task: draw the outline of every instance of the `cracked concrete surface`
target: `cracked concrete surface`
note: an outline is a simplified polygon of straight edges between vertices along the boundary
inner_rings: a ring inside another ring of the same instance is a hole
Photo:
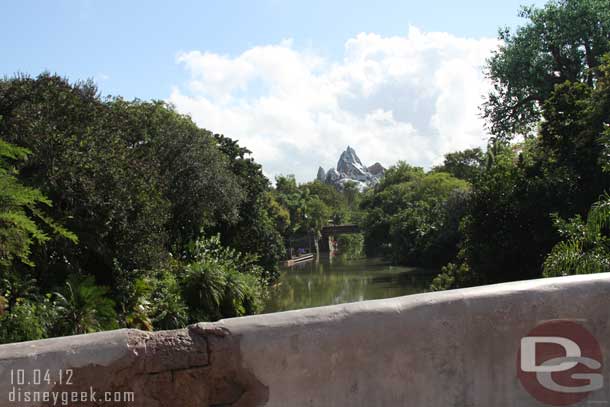
[[[91,386],[98,392],[134,392],[134,401],[128,403],[70,402],[70,406],[151,406],[210,407],[233,406],[313,407],[436,406],[515,406],[540,406],[521,386],[516,377],[516,355],[521,337],[542,321],[557,319],[577,320],[597,338],[605,355],[610,355],[610,273],[521,282],[295,311],[197,324],[181,330],[150,333],[133,330],[124,330],[0,346],[0,406],[51,406],[52,402],[11,402],[8,395],[17,388],[22,392],[64,392],[89,391]],[[27,383],[37,369],[56,378],[59,371],[72,370],[72,383]],[[610,401],[610,367],[604,362],[603,373],[606,386],[581,404]],[[24,371],[25,383],[11,383],[11,373]]]

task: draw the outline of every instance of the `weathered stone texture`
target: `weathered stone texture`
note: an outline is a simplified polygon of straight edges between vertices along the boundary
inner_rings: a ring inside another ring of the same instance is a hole
[[[97,403],[103,405],[206,407],[234,406],[313,407],[364,407],[387,406],[443,407],[540,406],[522,387],[516,377],[516,356],[521,338],[540,322],[555,319],[577,320],[597,338],[605,356],[610,354],[610,273],[522,282],[295,311],[198,324],[182,330],[151,333],[126,330],[0,346],[0,406],[52,405],[48,403],[9,403],[8,395],[12,388],[9,378],[11,370],[74,369],[73,384],[20,385],[22,391],[88,391],[91,385],[98,391],[134,391],[136,400],[131,403]],[[581,406],[610,400],[610,363],[604,363],[603,373],[606,386],[589,397]],[[74,406],[96,406],[92,403],[69,403]]]

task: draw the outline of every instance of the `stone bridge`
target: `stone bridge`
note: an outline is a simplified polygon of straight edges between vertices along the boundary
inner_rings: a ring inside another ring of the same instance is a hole
[[[331,225],[323,227],[321,231],[321,237],[318,244],[320,252],[325,253],[329,252],[331,245],[330,240],[334,237],[343,234],[348,234],[361,233],[360,229],[358,225],[352,224],[344,224],[340,225]]]
[[[50,406],[53,402],[22,402],[26,392],[49,392],[50,396],[95,391],[97,403],[69,402],[71,406],[190,406],[356,407],[399,406],[428,407],[531,407],[549,404],[537,401],[517,377],[518,353],[522,338],[534,328],[550,321],[569,320],[587,330],[599,343],[599,353],[583,351],[583,355],[602,359],[603,388],[588,394],[578,394],[574,405],[607,405],[610,398],[610,363],[603,359],[610,354],[610,273],[518,282],[475,288],[232,319],[194,325],[182,330],[150,333],[133,330],[122,330],[0,346],[0,406]],[[133,400],[128,403],[99,402],[109,394],[132,394]],[[575,384],[588,384],[581,377]]]

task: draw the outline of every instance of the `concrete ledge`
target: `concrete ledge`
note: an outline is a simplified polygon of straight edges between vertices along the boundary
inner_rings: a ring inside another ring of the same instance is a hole
[[[29,392],[91,392],[91,386],[99,398],[105,392],[132,393],[134,401],[111,403],[70,402],[69,405],[150,406],[272,406],[276,407],[327,406],[347,407],[402,406],[429,407],[440,406],[516,406],[543,406],[525,390],[517,378],[517,356],[521,338],[542,322],[559,319],[576,320],[598,340],[603,355],[610,355],[610,273],[512,283],[264,315],[197,324],[183,330],[150,333],[131,330],[124,330],[0,346],[0,406],[49,406],[52,402],[11,402],[8,395]],[[610,404],[610,366],[603,362],[602,372],[605,386],[576,405]],[[16,374],[23,371],[23,384],[16,383]],[[36,378],[36,371],[42,372],[42,381]],[[51,379],[47,383],[43,378],[47,371]]]

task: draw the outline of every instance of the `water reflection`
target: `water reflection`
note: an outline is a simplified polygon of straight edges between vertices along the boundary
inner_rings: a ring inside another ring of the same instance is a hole
[[[327,257],[322,257],[316,262],[311,262],[284,269],[277,285],[272,290],[271,297],[268,302],[265,311],[272,312],[375,299],[388,298],[423,292],[428,287],[436,272],[409,267],[393,266],[380,259],[363,259],[331,258]]]

